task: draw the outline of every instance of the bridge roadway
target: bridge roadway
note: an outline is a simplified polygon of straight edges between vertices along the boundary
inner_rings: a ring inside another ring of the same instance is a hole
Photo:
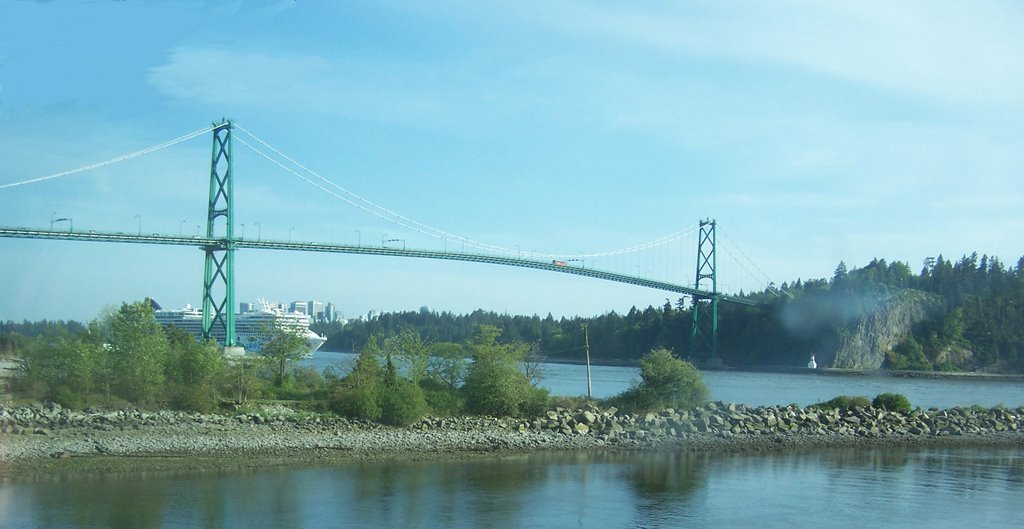
[[[432,259],[485,263],[565,273],[622,283],[704,298],[713,298],[713,293],[681,285],[582,267],[557,264],[548,261],[478,254],[387,247],[265,240],[235,239],[231,245],[236,249],[260,249],[354,254]],[[132,234],[121,232],[50,230],[28,228],[0,227],[0,237],[7,238],[38,239],[166,245],[224,249],[227,245],[226,239],[195,236],[179,236],[160,234]],[[758,302],[733,296],[718,294],[718,300],[757,307]]]

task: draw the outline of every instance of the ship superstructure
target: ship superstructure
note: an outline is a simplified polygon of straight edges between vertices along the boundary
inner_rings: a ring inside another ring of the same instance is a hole
[[[237,313],[235,320],[236,344],[244,348],[247,353],[260,353],[269,339],[268,330],[275,328],[293,332],[305,338],[309,356],[326,342],[326,338],[309,329],[309,319],[307,315],[296,312],[286,312],[272,305],[262,298],[249,311]],[[202,310],[187,304],[183,309],[169,310],[156,307],[155,314],[157,321],[164,325],[173,325],[201,339],[202,333]],[[221,344],[225,343],[225,336],[214,329],[213,338]]]

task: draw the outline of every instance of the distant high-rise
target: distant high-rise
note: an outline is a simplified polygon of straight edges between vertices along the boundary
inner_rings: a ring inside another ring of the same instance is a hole
[[[307,313],[313,320],[318,321],[324,321],[324,302],[320,301],[315,301],[311,300],[307,302]]]
[[[309,310],[309,303],[305,301],[295,301],[290,304],[290,312],[297,312],[303,314],[309,315],[308,308]]]
[[[249,302],[240,302],[239,305],[239,312],[242,313],[252,312],[254,308],[253,304]]]

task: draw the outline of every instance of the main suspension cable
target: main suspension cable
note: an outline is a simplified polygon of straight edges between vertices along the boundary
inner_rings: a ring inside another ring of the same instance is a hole
[[[448,239],[482,250],[508,255],[524,255],[537,258],[563,258],[568,255],[581,258],[586,258],[627,254],[661,246],[680,239],[697,231],[696,225],[689,228],[629,247],[600,252],[579,254],[561,253],[525,252],[519,249],[507,248],[477,241],[421,223],[375,203],[343,187],[283,153],[235,122],[233,126],[267,149],[329,186],[343,194],[337,193],[310,179],[305,177],[256,147],[236,137],[241,143],[278,166],[313,186],[345,202],[371,214],[422,234],[439,239]]]
[[[6,189],[50,180],[73,175],[79,173],[103,167],[145,155],[180,143],[201,135],[211,130],[215,127],[211,125],[207,127],[163,143],[128,154],[74,169],[32,179],[0,185],[0,189]]]

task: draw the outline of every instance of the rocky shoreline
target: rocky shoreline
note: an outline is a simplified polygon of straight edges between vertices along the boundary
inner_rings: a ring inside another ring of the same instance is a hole
[[[621,450],[666,449],[689,451],[762,451],[794,448],[898,446],[1024,446],[1024,408],[920,410],[897,414],[869,407],[850,410],[821,410],[794,406],[754,407],[739,404],[709,403],[695,410],[668,410],[640,415],[622,413],[614,408],[554,409],[541,418],[526,420],[473,417],[426,418],[407,428],[388,427],[366,422],[299,413],[284,407],[268,407],[259,412],[230,415],[162,411],[153,413],[136,410],[69,410],[52,403],[21,406],[0,405],[0,467],[6,475],[42,474],[65,468],[112,469],[131,468],[144,459],[162,469],[203,469],[213,466],[255,467],[276,464],[300,464],[339,461],[460,458],[483,454],[560,450],[616,449]]]

